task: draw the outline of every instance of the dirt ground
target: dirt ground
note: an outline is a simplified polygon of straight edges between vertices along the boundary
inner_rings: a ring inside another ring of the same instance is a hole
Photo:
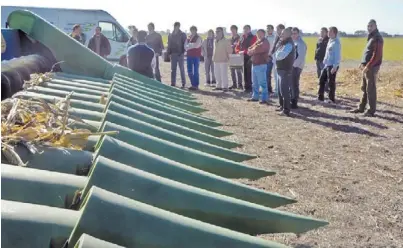
[[[235,134],[227,138],[244,144],[240,151],[258,155],[260,157],[246,163],[250,165],[277,170],[276,175],[255,181],[242,181],[247,184],[270,191],[296,198],[299,202],[279,209],[330,221],[330,225],[298,236],[293,234],[264,235],[261,237],[299,248],[320,247],[344,248],[357,247],[367,248],[378,247],[403,247],[403,64],[395,63],[383,63],[378,84],[378,98],[379,102],[377,116],[373,118],[366,118],[361,115],[351,114],[347,112],[356,106],[360,96],[360,73],[356,68],[358,63],[351,61],[344,61],[337,82],[337,107],[316,103],[317,80],[314,65],[307,65],[303,72],[301,82],[302,97],[299,109],[293,111],[292,117],[281,117],[275,110],[278,100],[273,98],[272,105],[267,106],[246,102],[248,95],[239,91],[223,93],[215,92],[203,86],[205,80],[203,63],[200,67],[201,92],[196,93],[199,100],[208,111],[205,116],[211,117],[224,124],[222,128]],[[162,62],[161,69],[164,82],[170,83],[170,65]]]

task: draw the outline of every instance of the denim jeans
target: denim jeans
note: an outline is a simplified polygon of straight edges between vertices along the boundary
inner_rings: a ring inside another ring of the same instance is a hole
[[[198,57],[191,57],[187,56],[187,63],[188,75],[192,86],[198,88],[199,86],[199,70],[200,58]]]
[[[271,82],[272,76],[271,77],[273,67],[273,63],[271,60],[269,63],[268,61],[267,68],[267,87],[269,92],[273,92],[272,86]]]
[[[262,64],[264,65],[253,65],[252,68],[252,91],[253,89],[252,98],[255,99],[259,99],[259,86],[262,90],[261,101],[268,101],[269,98],[268,94],[267,83],[267,78],[266,80],[267,74],[267,64]]]

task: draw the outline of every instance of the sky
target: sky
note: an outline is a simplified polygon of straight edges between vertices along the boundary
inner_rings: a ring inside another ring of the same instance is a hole
[[[245,3],[240,0],[205,0],[197,1],[175,0],[139,0],[131,1],[132,5],[127,5],[129,1],[117,0],[92,1],[76,0],[60,1],[50,0],[2,0],[2,5],[46,7],[90,9],[101,9],[108,12],[117,19],[119,23],[125,27],[133,25],[140,29],[146,29],[148,23],[153,21],[158,31],[172,29],[173,23],[177,21],[181,22],[183,30],[189,30],[189,26],[196,25],[200,31],[204,32],[210,29],[214,29],[218,26],[229,27],[234,24],[240,27],[246,24],[252,25],[252,29],[265,28],[267,24],[275,25],[282,23],[288,26],[295,26],[306,32],[317,32],[322,27],[336,26],[341,31],[352,33],[357,30],[365,30],[369,19],[376,19],[380,30],[392,34],[403,34],[403,0],[288,0],[284,1],[272,0],[249,0],[245,4],[236,5],[235,3]]]

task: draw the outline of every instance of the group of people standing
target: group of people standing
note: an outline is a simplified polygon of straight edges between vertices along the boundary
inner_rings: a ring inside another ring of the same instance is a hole
[[[108,38],[103,35],[101,27],[99,27],[99,26],[95,28],[95,32],[94,34],[90,39],[88,44],[88,48],[100,56],[104,58],[106,58],[111,52],[111,46],[109,41]],[[70,35],[71,37],[79,42],[84,45],[86,41],[86,39],[85,35],[82,31],[81,26],[77,24],[73,26],[72,32]]]
[[[279,101],[278,111],[283,115],[289,116],[291,109],[298,108],[300,76],[305,66],[307,47],[297,27],[286,27],[281,24],[276,26],[276,32],[273,25],[267,25],[267,30],[259,29],[255,35],[251,33],[251,28],[248,24],[243,27],[243,34],[239,36],[237,26],[231,25],[232,39],[226,39],[222,26],[208,31],[208,35],[205,40],[199,35],[195,26],[190,27],[190,36],[181,31],[179,22],[175,22],[173,32],[169,34],[166,52],[166,61],[170,60],[171,66],[171,86],[176,86],[177,68],[179,67],[182,89],[186,86],[185,65],[185,53],[187,64],[187,70],[191,85],[188,90],[199,90],[199,65],[203,59],[205,64],[206,86],[213,86],[215,91],[225,91],[239,89],[252,94],[248,101],[264,104],[270,103],[270,96],[278,97]],[[326,91],[329,104],[335,104],[336,78],[341,63],[341,43],[338,37],[338,29],[333,26],[328,29],[323,27],[316,47],[315,56],[319,83],[318,92],[318,101],[324,101]],[[363,70],[362,97],[359,107],[351,112],[358,113],[364,113],[368,101],[370,107],[365,116],[373,116],[376,110],[376,78],[382,61],[383,39],[379,32],[375,20],[370,20],[368,27],[368,42],[361,65]],[[152,22],[148,27],[150,32],[137,31],[135,40],[131,39],[127,55],[128,67],[150,77],[161,81],[161,77],[159,72],[158,59],[164,49],[161,35],[154,31],[154,26]],[[229,66],[231,54],[243,54],[243,68]],[[233,86],[229,85],[228,69],[230,72]],[[272,85],[272,74],[274,79],[274,85]]]

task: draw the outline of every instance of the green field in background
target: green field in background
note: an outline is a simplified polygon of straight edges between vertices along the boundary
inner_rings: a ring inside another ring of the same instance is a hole
[[[345,37],[341,38],[342,50],[342,60],[360,60],[362,56],[363,50],[366,44],[366,38],[354,38]],[[393,61],[403,61],[403,38],[384,38],[384,60]],[[306,61],[309,63],[314,62],[314,53],[316,45],[317,39],[316,37],[303,37],[306,43],[308,48],[308,52]],[[167,42],[167,37],[166,34],[163,38],[165,45]]]

